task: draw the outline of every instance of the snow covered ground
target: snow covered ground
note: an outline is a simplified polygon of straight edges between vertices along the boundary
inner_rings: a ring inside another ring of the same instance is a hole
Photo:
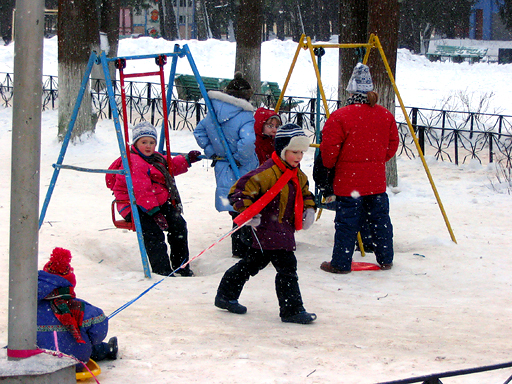
[[[510,343],[512,248],[510,239],[512,199],[505,188],[492,188],[497,182],[494,166],[471,163],[459,166],[426,158],[458,244],[452,242],[420,160],[398,159],[399,193],[390,193],[391,214],[395,236],[395,267],[389,271],[354,272],[348,275],[332,275],[319,270],[320,262],[330,259],[334,233],[332,212],[326,210],[310,230],[297,233],[300,284],[306,309],[319,315],[317,321],[308,326],[280,323],[274,285],[275,270],[270,266],[248,282],[239,301],[248,307],[247,315],[238,316],[213,307],[216,288],[224,271],[236,261],[231,256],[229,239],[221,242],[192,262],[195,278],[168,278],[110,320],[109,336],[118,335],[120,347],[119,360],[100,363],[102,372],[98,379],[101,383],[338,383],[360,384],[380,382],[512,361]],[[107,316],[161,279],[157,275],[151,280],[144,279],[136,235],[113,227],[110,217],[111,192],[104,186],[104,175],[62,170],[39,236],[39,267],[43,266],[55,246],[71,249],[77,280],[77,295],[104,309]],[[458,90],[478,98],[493,91],[490,108],[511,115],[512,65],[434,63],[400,49],[397,74],[398,87],[406,105],[432,109]],[[214,172],[207,161],[201,161],[177,179],[189,228],[190,253],[193,258],[231,229],[229,215],[214,210]],[[0,154],[0,221],[7,224],[0,226],[0,295],[5,300],[0,309],[0,340],[7,345],[7,311],[12,109],[0,108],[0,139],[5,145]],[[89,168],[105,168],[119,155],[112,121],[101,121],[93,138],[69,147],[64,163]],[[187,41],[202,76],[232,77],[234,67],[235,45],[231,43]],[[42,116],[41,201],[44,197],[60,148],[57,138],[57,111],[46,111]],[[274,41],[263,44],[262,79],[283,83],[297,44]],[[172,52],[174,42],[144,38],[121,41],[119,55]],[[315,85],[310,59],[303,52],[291,80],[289,94],[308,96]],[[512,368],[441,380],[445,383],[501,384],[512,375]],[[198,148],[190,131],[171,132],[171,148],[178,153]],[[329,51],[323,59],[323,76],[328,88],[336,83],[337,55]],[[45,40],[44,74],[56,74],[56,39]],[[12,72],[13,45],[0,48],[0,72]],[[302,161],[305,172],[311,177],[313,154],[310,150]],[[363,258],[356,252],[354,261],[376,262],[372,253]],[[179,73],[191,73],[186,65],[179,64]]]

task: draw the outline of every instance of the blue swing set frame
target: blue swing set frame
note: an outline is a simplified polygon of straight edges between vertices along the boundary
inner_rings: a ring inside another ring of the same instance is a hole
[[[159,152],[166,154],[170,165],[170,153],[168,129],[168,114],[178,59],[186,57],[197,81],[209,113],[210,113],[215,124],[220,139],[225,149],[227,159],[237,178],[241,177],[236,163],[217,118],[203,82],[189,48],[186,44],[182,47],[176,44],[172,53],[162,54],[153,54],[121,57],[107,58],[104,50],[98,55],[93,51],[90,56],[72,113],[57,161],[53,166],[54,170],[41,211],[39,221],[39,229],[42,225],[61,169],[66,169],[90,173],[121,174],[125,176],[129,195],[133,223],[132,227],[117,225],[123,228],[136,230],[145,278],[152,278],[141,229],[140,220],[133,191],[133,182],[131,176],[127,147],[128,137],[127,132],[126,103],[122,98],[123,107],[125,133],[124,138],[108,66],[108,62],[124,63],[128,60],[133,60],[154,58],[160,68],[162,95],[166,95],[164,91],[163,69],[168,57],[172,58],[167,90],[165,104],[164,118],[162,123],[159,144]],[[101,65],[104,76],[117,138],[123,166],[122,170],[92,169],[63,164],[64,158],[71,139],[72,133],[92,69],[95,64]],[[153,72],[145,74],[141,73],[136,76],[153,75],[157,74]],[[123,65],[115,64],[118,69]],[[116,223],[113,216],[114,225]]]

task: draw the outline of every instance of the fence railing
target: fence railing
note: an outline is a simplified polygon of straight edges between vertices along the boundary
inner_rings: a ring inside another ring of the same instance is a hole
[[[448,161],[458,164],[473,160],[483,163],[501,162],[505,167],[510,168],[512,164],[512,116],[460,111],[455,111],[410,107],[406,107],[406,111],[412,124],[422,150],[426,156],[432,156],[441,161]],[[163,119],[162,102],[159,83],[129,81],[125,83],[127,109],[129,123],[134,124],[145,119],[155,125],[160,125]],[[295,123],[307,130],[312,135],[316,135],[316,121],[322,127],[326,119],[322,104],[318,112],[316,98],[297,97],[286,96],[283,101],[280,112],[283,121]],[[175,130],[193,130],[199,121],[205,117],[207,111],[204,103],[178,99],[177,87],[174,87],[169,109],[169,128]],[[100,119],[109,119],[113,116],[103,80],[92,79],[90,85],[94,111]],[[396,112],[400,138],[400,146],[397,154],[413,158],[417,156],[415,144],[401,109],[397,107]],[[43,76],[43,110],[58,108],[58,80],[56,76]],[[11,73],[0,72],[0,106],[12,107],[13,85],[13,77]],[[274,108],[276,101],[272,95],[253,95],[253,101],[259,106]],[[113,85],[118,112],[121,113],[120,83],[116,80]],[[328,100],[328,107],[331,112],[344,105],[338,100]]]

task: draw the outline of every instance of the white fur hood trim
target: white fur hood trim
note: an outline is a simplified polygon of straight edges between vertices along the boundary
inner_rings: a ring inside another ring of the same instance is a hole
[[[254,106],[247,101],[243,99],[238,98],[219,91],[208,91],[208,95],[210,99],[214,99],[234,105],[239,107],[246,111],[254,112],[255,110]]]

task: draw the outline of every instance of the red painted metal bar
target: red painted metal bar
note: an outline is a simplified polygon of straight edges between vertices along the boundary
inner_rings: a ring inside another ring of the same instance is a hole
[[[174,173],[174,169],[173,166],[170,145],[169,133],[168,124],[168,115],[166,95],[165,86],[165,80],[164,75],[163,68],[167,61],[167,56],[161,55],[156,58],[156,62],[160,69],[159,74],[161,87],[162,105],[164,124],[164,128],[166,144],[167,158],[169,172],[173,177]]]
[[[116,61],[116,67],[118,68],[120,76],[121,96],[122,114],[123,126],[125,141],[125,145],[128,162],[130,171],[132,167],[131,164],[131,160],[129,154],[130,153],[129,146],[128,119],[127,115],[126,98],[125,85],[124,81],[125,77],[127,77],[124,73],[124,69],[126,65],[126,61],[124,59],[120,59]]]
[[[138,73],[130,74],[125,74],[124,77],[126,78],[139,77],[154,76],[158,76],[160,73],[160,71],[155,71],[157,72]]]

